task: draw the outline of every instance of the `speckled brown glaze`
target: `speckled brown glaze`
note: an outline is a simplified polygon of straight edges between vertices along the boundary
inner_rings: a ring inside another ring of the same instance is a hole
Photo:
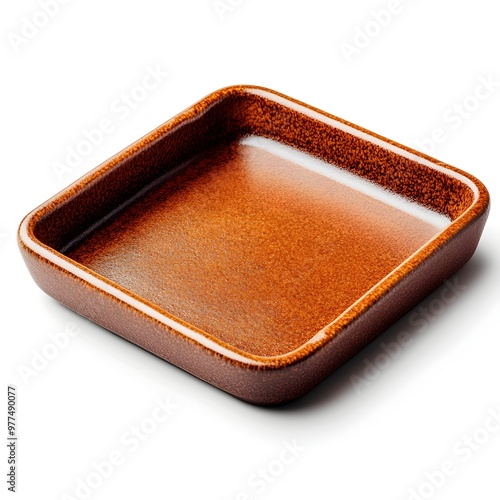
[[[27,266],[40,287],[65,305],[127,339],[237,397],[258,404],[277,404],[299,397],[333,371],[464,264],[474,252],[487,217],[489,201],[485,187],[473,176],[268,89],[236,85],[213,93],[111,159],[29,214],[20,226],[19,244]],[[419,218],[243,141],[248,135],[269,138],[318,158],[450,218],[450,225],[441,230]]]

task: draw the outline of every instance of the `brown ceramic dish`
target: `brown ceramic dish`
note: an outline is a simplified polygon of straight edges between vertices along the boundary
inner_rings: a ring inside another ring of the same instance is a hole
[[[172,119],[86,175],[28,215],[20,225],[19,246],[33,278],[44,291],[73,310],[206,381],[246,401],[266,405],[286,402],[304,394],[378,335],[382,331],[462,266],[473,255],[487,217],[489,202],[487,189],[473,176],[278,93],[260,87],[234,86],[215,92]]]

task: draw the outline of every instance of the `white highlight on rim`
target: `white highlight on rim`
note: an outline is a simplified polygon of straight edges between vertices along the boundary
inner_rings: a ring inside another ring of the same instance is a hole
[[[397,154],[411,160],[444,173],[449,176],[457,179],[468,186],[474,192],[475,202],[479,196],[479,191],[476,185],[467,177],[459,173],[439,165],[408,151],[346,124],[324,115],[314,110],[302,105],[284,98],[271,92],[262,89],[252,88],[246,88],[247,92],[270,100],[324,123],[367,141]],[[462,214],[463,216],[471,207]]]
[[[346,186],[380,201],[426,222],[441,230],[452,224],[450,219],[402,196],[392,192],[354,174],[302,151],[274,140],[257,136],[247,136],[240,141],[241,144],[259,148],[281,157],[323,176],[336,181]]]
[[[27,226],[31,217],[29,215],[23,222],[20,228],[19,234],[22,241],[27,247],[44,258],[71,274],[76,276],[94,287],[107,293],[148,316],[194,340],[205,347],[234,360],[247,364],[258,365],[263,363],[246,357],[224,347],[205,336],[181,324],[153,308],[100,279],[88,272],[58,256],[56,252],[48,250],[29,237],[27,230]]]

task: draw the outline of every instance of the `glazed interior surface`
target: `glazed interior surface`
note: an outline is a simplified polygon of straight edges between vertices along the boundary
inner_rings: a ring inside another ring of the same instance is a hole
[[[183,164],[183,168],[161,181],[142,196],[127,204],[111,218],[84,237],[77,240],[64,252],[70,258],[149,301],[175,317],[245,352],[262,356],[285,354],[301,346],[332,321],[419,248],[440,231],[444,222],[428,209],[429,217],[422,216],[422,211],[405,210],[324,173],[304,167],[299,156],[295,159],[276,154],[264,142],[235,139],[205,149]],[[344,171],[329,164],[325,169]]]

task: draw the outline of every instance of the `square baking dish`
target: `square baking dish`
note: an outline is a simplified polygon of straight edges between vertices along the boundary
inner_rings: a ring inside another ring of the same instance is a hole
[[[231,86],[212,93],[93,170],[26,216],[19,228],[19,248],[34,279],[45,292],[73,310],[160,357],[245,401],[263,405],[283,403],[303,395],[357,352],[468,261],[477,245],[489,211],[489,196],[483,184],[469,174],[269,89],[252,86]]]

